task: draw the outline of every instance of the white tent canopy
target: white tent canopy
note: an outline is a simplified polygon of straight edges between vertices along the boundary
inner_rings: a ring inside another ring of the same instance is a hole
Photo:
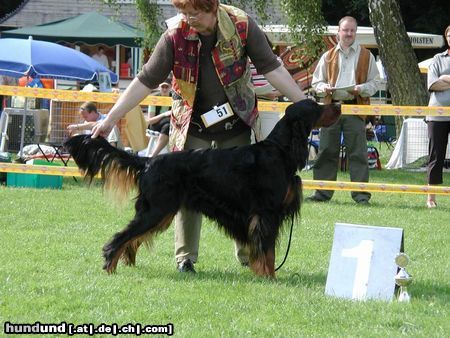
[[[422,48],[426,49],[433,48],[441,48],[444,44],[443,36],[439,35],[422,33],[408,32],[408,34],[414,49]],[[266,32],[269,38],[274,45],[288,45],[292,44],[292,40],[290,40],[290,36],[288,28],[286,25],[266,25],[261,27],[265,33]],[[358,26],[357,35],[357,41],[368,48],[378,48],[376,41],[373,28],[371,27]],[[327,31],[324,35],[336,36],[338,30],[338,26],[327,26]]]
[[[428,154],[428,138],[427,125],[423,118],[407,118],[403,123],[401,131],[394,150],[389,161],[386,165],[386,169],[393,169],[404,168],[418,160],[425,158]],[[445,158],[450,158],[450,134],[448,144]],[[425,163],[425,159],[421,162]]]

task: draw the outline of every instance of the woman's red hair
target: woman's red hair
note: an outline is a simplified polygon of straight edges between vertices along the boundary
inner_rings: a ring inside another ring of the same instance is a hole
[[[219,0],[172,0],[172,3],[176,8],[180,9],[184,9],[189,6],[190,6],[194,9],[209,13],[214,12],[216,12],[219,4]]]

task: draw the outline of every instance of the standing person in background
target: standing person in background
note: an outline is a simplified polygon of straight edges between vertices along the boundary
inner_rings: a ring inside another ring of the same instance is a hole
[[[323,54],[313,75],[312,85],[318,96],[324,98],[324,103],[337,102],[345,104],[370,104],[370,96],[374,95],[378,89],[379,74],[374,56],[366,49],[356,42],[357,20],[347,15],[339,21],[338,36],[338,44],[327,52]],[[365,117],[360,116],[342,115],[335,124],[327,128],[320,128],[320,141],[318,157],[313,169],[314,180],[326,180],[335,181],[337,177],[341,139],[341,133],[343,133],[349,164],[350,177],[352,182],[368,182],[369,178]],[[332,198],[334,191],[330,190],[317,190],[306,200],[317,201],[327,201]],[[351,192],[352,199],[356,202],[362,204],[368,204],[371,194],[367,192]]]
[[[129,65],[130,75],[131,77],[133,73],[133,60],[131,51],[128,51],[127,54],[127,64]]]
[[[148,106],[148,113],[146,121],[150,130],[159,132],[158,140],[155,146],[150,155],[152,157],[159,154],[163,148],[167,146],[169,139],[170,122],[171,108],[170,106]],[[170,96],[170,85],[166,82],[162,82],[159,86],[159,93],[155,94],[155,96]]]
[[[94,53],[91,57],[97,61],[98,62],[102,64],[107,68],[110,69],[108,57],[105,54],[105,52],[104,47],[100,46],[95,54]]]
[[[169,144],[172,151],[210,148],[213,140],[218,148],[224,148],[250,144],[251,129],[257,127],[258,113],[255,94],[251,82],[248,58],[251,59],[259,73],[264,75],[273,86],[292,101],[296,102],[306,98],[288,72],[278,61],[265,39],[264,34],[253,19],[239,8],[220,4],[218,0],[171,0],[181,15],[171,21],[167,30],[163,33],[150,58],[141,71],[118,100],[106,118],[95,127],[93,136],[107,135],[118,120],[139,103],[173,71],[173,98]],[[200,214],[182,209],[175,218],[175,252],[177,267],[180,272],[195,272],[194,264],[197,260],[202,219]],[[248,265],[248,254],[244,247],[236,242],[236,254],[241,264]]]
[[[429,157],[427,167],[427,183],[431,185],[443,184],[443,168],[448,142],[448,136],[450,132],[450,116],[427,116],[426,120],[428,125],[429,145]],[[445,38],[447,43],[448,49],[435,55],[428,69],[427,81],[428,89],[431,93],[429,102],[429,106],[450,106],[450,24],[445,31]],[[435,194],[429,194],[426,203],[428,208],[433,208],[437,207]]]

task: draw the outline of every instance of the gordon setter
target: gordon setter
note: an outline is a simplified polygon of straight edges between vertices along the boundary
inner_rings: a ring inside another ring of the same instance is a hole
[[[265,140],[252,145],[221,149],[206,149],[177,152],[146,158],[135,156],[112,146],[103,138],[92,138],[87,135],[74,136],[64,144],[88,180],[101,173],[105,189],[113,190],[124,198],[133,187],[138,189],[135,205],[136,214],[125,229],[115,234],[110,242],[103,247],[104,269],[109,273],[115,272],[120,257],[128,265],[135,265],[136,251],[143,242],[150,244],[157,234],[166,230],[177,212],[183,207],[201,213],[214,220],[231,237],[250,248],[250,267],[256,275],[275,277],[275,247],[280,228],[284,220],[294,218],[299,212],[301,200],[301,178],[295,174],[304,167],[308,156],[307,145],[308,136],[313,126],[328,126],[334,123],[341,113],[339,105],[320,105],[311,100],[304,100],[287,107],[285,114]]]

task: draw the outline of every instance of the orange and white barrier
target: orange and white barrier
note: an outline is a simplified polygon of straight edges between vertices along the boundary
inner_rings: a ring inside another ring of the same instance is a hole
[[[11,96],[21,96],[51,99],[63,101],[72,101],[79,102],[90,101],[108,103],[112,103],[116,102],[120,94],[116,93],[91,92],[87,92],[68,90],[63,90],[40,88],[32,88],[16,86],[10,86],[0,85],[0,95]],[[450,116],[450,107],[405,106],[379,105],[342,105],[342,113],[345,115],[382,115],[405,116]],[[259,100],[257,108],[261,111],[284,112],[286,108],[290,103],[286,102],[264,101]],[[141,105],[153,105],[170,106],[172,99],[169,97],[155,96],[149,96],[141,102]]]

